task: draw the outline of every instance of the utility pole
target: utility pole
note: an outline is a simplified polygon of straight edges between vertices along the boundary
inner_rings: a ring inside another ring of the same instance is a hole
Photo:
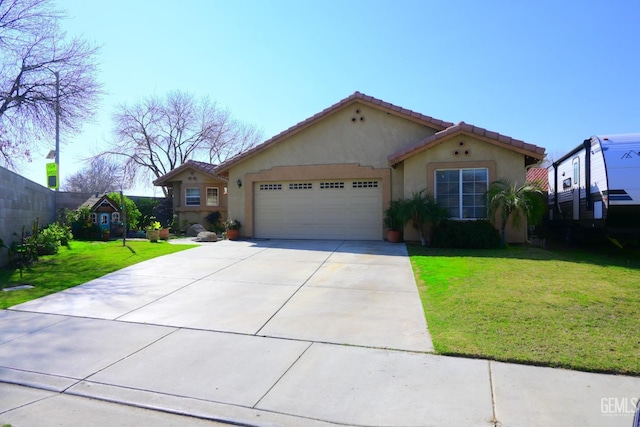
[[[60,143],[59,139],[60,133],[60,95],[59,97],[60,85],[59,72],[50,70],[54,73],[56,79],[55,86],[56,93],[55,102],[55,123],[56,127],[55,142],[55,161],[57,169],[57,176],[58,182],[55,191],[58,192],[60,185],[60,158],[59,160]]]

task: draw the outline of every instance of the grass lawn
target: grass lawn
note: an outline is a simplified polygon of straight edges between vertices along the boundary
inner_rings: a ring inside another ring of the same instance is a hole
[[[66,289],[86,282],[111,272],[137,263],[145,260],[195,247],[195,245],[173,245],[165,242],[153,243],[146,241],[129,241],[124,248],[121,241],[99,242],[71,241],[69,248],[61,247],[60,252],[56,255],[42,257],[35,263],[23,270],[22,279],[18,270],[6,268],[0,268],[0,288],[11,287],[24,284],[34,285],[32,289],[9,291],[0,291],[0,309],[2,309]]]
[[[428,325],[436,351],[440,353],[590,371],[640,375],[640,258],[637,252],[625,252],[614,255],[576,250],[551,251],[538,248],[517,247],[500,250],[447,250],[408,246]]]

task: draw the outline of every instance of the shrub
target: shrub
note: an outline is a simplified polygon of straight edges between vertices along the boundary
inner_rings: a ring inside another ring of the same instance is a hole
[[[52,255],[58,253],[60,245],[68,246],[69,242],[73,237],[70,229],[68,226],[56,223],[52,223],[43,229],[34,236],[35,244],[39,255]]]
[[[500,236],[498,231],[492,224],[485,220],[467,221],[456,221],[446,220],[437,225],[433,231],[432,246],[443,248],[464,248],[479,249],[496,248],[500,246]]]

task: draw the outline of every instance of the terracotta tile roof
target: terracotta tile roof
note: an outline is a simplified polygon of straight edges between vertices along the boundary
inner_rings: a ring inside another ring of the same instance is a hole
[[[449,127],[441,131],[410,146],[400,150],[388,156],[389,165],[394,165],[416,154],[434,146],[450,138],[463,134],[469,135],[523,154],[537,160],[541,160],[544,156],[545,149],[541,147],[482,128],[463,122],[457,124]]]
[[[220,176],[215,172],[217,165],[209,163],[192,160],[187,160],[186,162],[170,171],[168,173],[153,181],[153,185],[159,186],[171,181],[171,177],[172,178],[181,172],[188,168],[192,168],[198,170],[215,178],[226,182],[228,180],[225,178]]]
[[[291,127],[251,149],[237,155],[223,162],[216,170],[217,173],[222,173],[227,171],[233,165],[253,155],[262,151],[292,135],[306,128],[321,119],[345,107],[354,103],[359,102],[394,115],[419,123],[437,130],[443,130],[453,125],[453,123],[437,119],[384,101],[364,94],[357,91],[351,95],[341,100],[335,104],[308,118]]]
[[[538,183],[544,191],[549,191],[548,174],[548,170],[545,168],[539,168],[533,167],[528,169],[525,182],[528,183]]]

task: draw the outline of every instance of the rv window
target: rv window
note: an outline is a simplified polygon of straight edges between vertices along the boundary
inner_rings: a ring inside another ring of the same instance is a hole
[[[571,178],[566,178],[568,179],[563,180],[563,189],[566,189],[571,187]]]

